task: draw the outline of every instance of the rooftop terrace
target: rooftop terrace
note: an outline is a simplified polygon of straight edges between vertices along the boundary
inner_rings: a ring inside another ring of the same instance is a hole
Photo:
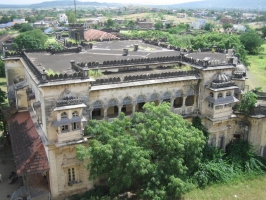
[[[110,41],[91,43],[83,48],[80,46],[59,51],[50,48],[41,50],[30,50],[14,52],[5,52],[5,58],[14,57],[23,57],[24,61],[41,83],[63,81],[75,79],[81,79],[85,80],[89,79],[89,70],[100,69],[104,76],[98,78],[105,80],[97,83],[98,84],[110,82],[103,79],[112,79],[111,82],[117,82],[119,77],[123,82],[148,79],[160,79],[165,77],[186,76],[194,74],[189,74],[181,72],[175,73],[177,71],[172,69],[177,65],[182,71],[181,65],[188,65],[195,69],[201,69],[203,70],[217,68],[232,68],[237,61],[233,54],[233,50],[228,50],[228,55],[226,50],[218,49],[214,53],[209,49],[200,49],[197,51],[183,49],[178,47],[172,46],[167,43],[162,43],[152,40],[126,40],[122,41]],[[155,73],[150,71],[156,70]]]
[[[46,70],[50,69],[54,71],[54,72],[67,73],[72,70],[71,69],[70,61],[73,60],[76,62],[99,62],[101,65],[104,61],[117,60],[126,60],[147,58],[151,58],[167,56],[179,56],[180,52],[148,44],[143,43],[139,40],[136,41],[130,40],[126,41],[120,41],[100,42],[93,44],[93,48],[79,53],[67,53],[52,54],[48,52],[41,52],[27,53],[30,60],[42,71],[44,67]],[[123,56],[123,49],[128,49],[128,56]],[[138,45],[138,50],[134,52],[134,45]]]

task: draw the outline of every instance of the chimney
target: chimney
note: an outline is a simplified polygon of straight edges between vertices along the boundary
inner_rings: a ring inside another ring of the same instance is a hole
[[[138,51],[138,45],[134,45],[134,51]]]
[[[127,56],[128,54],[128,49],[123,49],[123,56]]]

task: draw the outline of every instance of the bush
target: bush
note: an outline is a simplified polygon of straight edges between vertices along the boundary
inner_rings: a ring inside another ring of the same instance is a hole
[[[244,140],[239,140],[237,141],[231,141],[226,147],[226,156],[232,166],[236,169],[240,169],[247,172],[254,171],[261,172],[266,169],[262,157],[255,155],[253,147],[248,141]]]
[[[259,58],[259,59],[263,59],[264,57],[260,55]]]

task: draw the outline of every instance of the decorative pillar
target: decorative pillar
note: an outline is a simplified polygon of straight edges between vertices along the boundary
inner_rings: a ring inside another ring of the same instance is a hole
[[[170,101],[170,106],[171,106],[170,108],[173,112],[174,110],[174,105],[173,107],[174,103],[174,98],[171,98]]]
[[[185,114],[186,112],[186,107],[185,103],[187,96],[183,96],[182,110],[182,113]]]
[[[89,109],[89,120],[92,120],[92,115],[93,109]]]
[[[135,112],[136,107],[137,103],[138,102],[134,101],[132,103],[132,114],[136,113]]]
[[[118,116],[120,116],[122,107],[123,107],[123,104],[116,105],[118,106]]]
[[[108,106],[104,106],[103,110],[104,108],[104,117],[106,120],[107,116],[107,112]]]

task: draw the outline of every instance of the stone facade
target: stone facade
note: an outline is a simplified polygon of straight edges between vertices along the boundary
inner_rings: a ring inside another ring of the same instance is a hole
[[[204,50],[193,51],[169,46],[162,48],[161,42],[135,41],[131,44],[115,41],[117,42],[95,43],[91,49],[84,51],[54,53],[50,55],[45,52],[32,53],[28,52],[18,52],[11,54],[5,53],[4,59],[6,70],[9,102],[19,111],[24,110],[30,110],[32,117],[36,119],[40,127],[39,133],[45,148],[50,168],[47,174],[49,181],[52,199],[63,199],[68,196],[80,193],[93,188],[98,182],[88,179],[89,173],[84,167],[84,163],[76,160],[76,146],[80,144],[86,145],[89,138],[84,136],[84,129],[88,120],[94,119],[111,121],[123,111],[128,117],[137,112],[143,112],[142,106],[147,102],[153,102],[157,105],[164,101],[170,103],[172,112],[179,114],[190,121],[195,116],[200,116],[205,126],[211,134],[208,144],[224,148],[230,140],[241,138],[247,139],[256,145],[258,153],[262,155],[266,144],[266,134],[265,115],[247,117],[240,114],[234,114],[232,108],[241,98],[244,91],[246,76],[245,72],[233,54],[233,50],[220,50],[215,53],[211,53]],[[55,70],[63,70],[58,74],[48,75],[45,70],[54,67]],[[65,54],[69,60],[75,55],[76,61],[72,60],[66,67],[62,59],[66,59]],[[118,47],[114,46],[114,50],[110,49],[102,50],[110,46],[121,44],[122,49],[118,52]],[[123,55],[122,48],[125,44],[129,50],[127,55]],[[101,72],[99,77],[90,77],[91,72]],[[189,70],[182,70],[184,66],[191,66]],[[155,43],[155,46],[146,43]],[[137,42],[138,48],[134,48]]]

